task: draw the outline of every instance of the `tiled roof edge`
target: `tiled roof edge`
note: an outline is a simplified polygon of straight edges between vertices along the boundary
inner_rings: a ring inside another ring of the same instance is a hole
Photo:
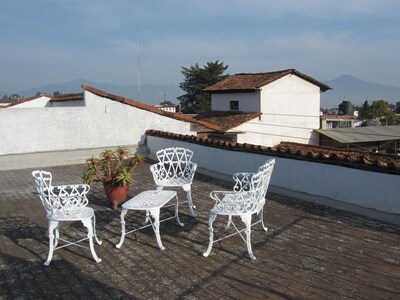
[[[400,175],[400,158],[396,158],[392,161],[388,163],[385,162],[386,155],[375,154],[372,156],[365,152],[355,151],[347,152],[342,149],[327,147],[294,143],[288,143],[284,142],[273,147],[268,147],[257,145],[242,143],[232,143],[210,139],[201,138],[191,135],[186,135],[156,130],[147,130],[146,135],[166,138],[170,139],[183,141],[196,144],[224,149],[232,151],[240,151],[259,154],[306,161],[335,165],[357,169],[376,172]]]
[[[46,97],[51,98],[50,96],[46,95],[37,95],[39,96],[34,96],[25,98],[21,98],[14,102],[2,108],[6,108],[14,106],[37,99],[41,97]]]
[[[215,88],[214,86],[220,84],[218,83],[208,87],[204,89],[205,92],[214,93],[230,93],[235,92],[239,93],[248,92],[254,92],[260,90],[261,86],[269,84],[279,79],[289,75],[293,74],[301,78],[306,81],[310,82],[315,85],[319,86],[320,90],[323,92],[333,89],[332,88],[310,76],[307,75],[292,68],[293,69],[288,69],[276,71],[269,72],[247,73],[239,73],[229,76],[222,81],[226,80],[230,77],[245,75],[250,76],[255,75],[253,76],[264,75],[269,75],[273,74],[277,76],[274,78],[270,78],[267,80],[260,86],[241,88]]]
[[[72,93],[70,94],[66,94],[58,96],[53,97],[48,101],[52,102],[56,102],[73,101],[79,101],[84,100],[84,96],[83,93]]]
[[[293,70],[293,74],[294,74],[304,79],[305,80],[313,83],[320,87],[320,89],[324,92],[328,90],[332,90],[332,88],[325,84],[319,81],[312,77],[298,71],[294,69]]]
[[[84,84],[80,86],[85,90],[95,94],[102,97],[128,105],[157,114],[167,117],[175,119],[180,121],[199,124],[207,128],[217,131],[223,131],[220,127],[214,124],[197,120],[189,116],[181,114],[168,112],[154,106],[140,102],[120,96],[111,94],[106,92]]]

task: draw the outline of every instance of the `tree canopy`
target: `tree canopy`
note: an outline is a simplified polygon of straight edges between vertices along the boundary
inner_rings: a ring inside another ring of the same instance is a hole
[[[397,117],[396,113],[390,110],[390,106],[388,102],[382,99],[380,100],[373,101],[371,105],[368,104],[368,100],[364,102],[363,111],[363,117],[367,119],[374,119],[376,118],[380,120],[383,124],[388,125],[395,125],[399,122],[397,122]]]
[[[172,102],[168,100],[166,100],[162,102],[159,104],[162,106],[174,106],[176,105]]]
[[[213,62],[207,62],[206,66],[200,67],[198,63],[197,63],[189,68],[183,67],[181,71],[184,76],[184,81],[179,84],[180,88],[186,92],[186,94],[178,97],[180,102],[181,108],[184,113],[199,113],[211,110],[211,95],[203,91],[206,87],[213,85],[226,78],[229,74],[224,74],[228,67],[223,64],[225,63],[217,61]]]

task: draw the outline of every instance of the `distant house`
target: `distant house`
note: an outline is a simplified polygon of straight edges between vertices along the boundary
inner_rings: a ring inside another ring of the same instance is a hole
[[[359,151],[376,152],[400,155],[400,125],[394,126],[371,126],[351,128],[342,128],[322,129],[316,130],[320,135],[319,139],[321,146],[325,146],[350,149],[356,149]]]
[[[41,94],[36,96],[18,99],[18,101],[15,101],[9,104],[6,108],[11,108],[15,109],[24,108],[35,108],[48,106],[48,103],[51,98],[51,97],[45,94]]]
[[[320,93],[331,89],[330,87],[294,69],[288,69],[280,71],[263,73],[242,73],[229,76],[220,82],[205,89],[205,91],[211,93],[212,111],[195,116],[196,119],[219,125],[221,131],[211,131],[206,128],[194,124],[194,129],[200,137],[210,137],[227,141],[268,146],[274,146],[283,141],[288,141],[309,144],[318,144],[318,134],[312,131],[320,128]]]
[[[3,98],[1,99],[0,100],[0,108],[3,108],[8,106],[14,102],[15,102],[15,100],[7,98]]]
[[[45,94],[27,98],[24,98],[14,102],[7,106],[7,108],[30,108],[53,107],[65,107],[84,106],[84,98],[83,93],[75,93],[73,94],[66,94],[53,97]]]
[[[158,105],[160,106],[155,106],[158,108],[164,111],[172,113],[176,113],[176,106],[174,105]]]
[[[322,129],[343,128],[352,128],[356,127],[357,121],[357,117],[353,115],[339,115],[335,114],[333,115],[322,115],[321,118],[321,124],[320,128]]]

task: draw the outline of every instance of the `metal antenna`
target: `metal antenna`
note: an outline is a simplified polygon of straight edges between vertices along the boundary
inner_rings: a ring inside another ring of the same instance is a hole
[[[141,100],[140,89],[140,47],[139,30],[139,25],[137,25],[137,72],[138,90],[138,98],[139,102]]]

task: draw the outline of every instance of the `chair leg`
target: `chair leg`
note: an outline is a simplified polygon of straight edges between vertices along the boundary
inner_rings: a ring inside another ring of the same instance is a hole
[[[56,248],[58,244],[59,238],[59,230],[61,226],[61,224],[59,221],[58,223],[54,230],[55,234],[54,243],[54,248]]]
[[[190,185],[186,186],[183,186],[183,188],[187,195],[187,199],[190,212],[193,217],[197,217],[197,215],[194,209],[195,209],[195,205],[194,207],[192,200],[191,187]]]
[[[209,244],[207,250],[203,254],[204,257],[208,257],[212,249],[213,243],[213,225],[212,227],[214,220],[215,220],[217,215],[211,213],[209,217]]]
[[[97,236],[96,229],[96,220],[95,215],[93,215],[92,222],[93,229],[94,233],[94,237],[98,245],[101,245],[102,243],[103,242],[99,240]]]
[[[100,257],[99,259],[95,251],[93,243],[93,234],[94,236],[93,229],[93,225],[91,217],[90,219],[83,219],[82,221],[83,225],[87,228],[88,232],[88,236],[90,248],[92,255],[94,259],[97,263],[101,262],[101,261]]]
[[[184,226],[184,223],[181,222],[179,218],[179,200],[176,194],[175,199],[175,217],[178,224],[178,225],[183,226]]]
[[[232,222],[232,215],[229,215],[228,217],[228,221],[225,227],[225,229],[228,229],[230,226]]]
[[[47,260],[44,264],[45,266],[49,266],[53,256],[55,246],[57,242],[57,239],[55,240],[54,232],[56,232],[56,237],[57,235],[57,227],[59,223],[58,221],[49,220],[48,226],[49,242],[49,251]]]
[[[248,253],[251,259],[254,260],[257,258],[253,255],[251,244],[251,237],[250,239],[251,233],[251,218],[252,218],[251,214],[247,214],[245,215],[241,215],[241,218],[243,222],[246,226],[246,231],[245,229],[246,235],[246,242]]]
[[[267,232],[268,231],[268,227],[265,226],[264,221],[264,214],[263,209],[264,211],[263,207],[259,213],[259,217],[260,217],[261,224],[264,230],[265,231]]]

